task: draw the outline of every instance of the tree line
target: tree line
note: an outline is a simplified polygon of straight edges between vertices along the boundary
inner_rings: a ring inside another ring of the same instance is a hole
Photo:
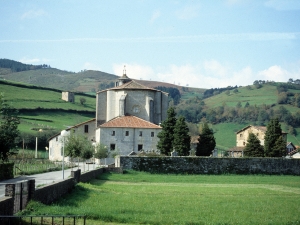
[[[2,68],[6,68],[11,69],[12,72],[18,72],[22,71],[33,70],[45,68],[51,68],[50,65],[43,64],[39,65],[24,64],[20,62],[12,60],[6,59],[0,59],[0,67]]]
[[[174,107],[170,107],[167,112],[167,119],[161,123],[162,131],[158,135],[159,140],[157,146],[158,149],[162,155],[169,155],[173,150],[180,156],[186,156],[195,154],[197,156],[210,156],[216,145],[215,139],[213,133],[213,131],[209,128],[207,123],[204,123],[203,129],[199,135],[198,141],[196,149],[196,152],[192,152],[191,145],[191,138],[189,134],[189,129],[187,125],[183,116],[176,117],[176,115]]]

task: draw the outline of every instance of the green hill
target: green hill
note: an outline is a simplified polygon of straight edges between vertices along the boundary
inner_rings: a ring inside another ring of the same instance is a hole
[[[87,70],[78,73],[60,70],[46,65],[40,65],[36,66],[24,64],[15,61],[0,59],[0,92],[4,92],[6,101],[19,110],[21,120],[20,131],[34,134],[38,129],[47,129],[59,131],[68,127],[95,117],[95,93],[98,89],[102,90],[113,86],[118,76],[98,71]],[[282,129],[290,133],[287,139],[295,144],[300,145],[300,106],[300,83],[277,83],[273,82],[243,87],[232,87],[217,89],[203,89],[179,86],[172,84],[154,81],[138,80],[144,85],[150,87],[170,87],[178,89],[181,95],[181,101],[176,107],[177,116],[182,115],[194,126],[192,134],[197,135],[197,125],[202,121],[208,121],[215,132],[218,147],[225,149],[235,146],[235,132],[240,129],[250,124],[255,125],[266,125],[271,117],[278,117],[282,124]],[[61,90],[76,91],[75,104],[61,100]],[[86,98],[85,105],[80,104],[80,98]],[[83,94],[88,92],[92,93],[92,95]]]
[[[81,93],[75,93],[75,103],[66,102],[61,99],[61,90],[56,89],[52,89],[17,83],[4,81],[0,81],[0,90],[4,95],[5,101],[9,103],[13,107],[19,110],[19,114],[21,121],[19,128],[22,132],[33,133],[37,130],[41,129],[62,130],[69,126],[71,126],[89,119],[94,118],[95,114],[95,96]],[[84,98],[86,101],[83,106],[80,102],[80,98]]]

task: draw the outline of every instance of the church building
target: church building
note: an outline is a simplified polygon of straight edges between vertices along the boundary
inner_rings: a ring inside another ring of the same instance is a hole
[[[157,135],[162,129],[159,124],[167,118],[168,100],[168,94],[159,90],[146,87],[127,77],[125,68],[123,74],[116,83],[115,87],[97,93],[96,104],[96,142],[103,144],[111,150],[116,150],[122,155],[126,155],[132,152],[137,152],[142,150],[147,151],[157,151],[156,147],[158,140]]]
[[[160,123],[167,118],[168,100],[168,94],[159,90],[147,87],[127,77],[125,68],[123,74],[116,83],[115,87],[97,92],[96,97],[96,118],[71,127],[65,130],[85,135],[90,141],[97,144],[100,143],[107,147],[111,151],[115,150],[119,155],[127,155],[133,153],[137,153],[140,151],[150,152],[157,151],[157,146],[158,139],[157,134],[162,130]],[[60,133],[50,138],[49,143],[49,160],[62,160],[63,139]]]

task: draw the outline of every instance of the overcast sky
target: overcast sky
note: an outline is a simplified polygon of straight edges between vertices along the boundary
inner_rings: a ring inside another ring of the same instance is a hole
[[[32,64],[48,64],[56,68],[76,72],[85,69],[99,70],[121,76],[125,64],[128,77],[137,79],[161,81],[194,87],[210,88],[252,84],[254,80],[263,80],[286,81],[290,78],[300,79],[300,0],[212,0],[183,1],[173,0],[80,0],[0,0],[0,58],[6,58]]]

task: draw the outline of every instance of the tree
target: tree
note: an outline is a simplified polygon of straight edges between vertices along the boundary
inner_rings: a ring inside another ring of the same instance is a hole
[[[3,98],[3,94],[0,94],[0,112],[1,116],[0,131],[0,158],[3,162],[7,161],[10,154],[12,154],[11,150],[15,149],[16,145],[15,144],[15,140],[19,135],[18,124],[19,126],[20,121],[18,117],[17,116],[18,111],[15,109],[11,107],[6,103],[5,103]]]
[[[80,104],[83,105],[86,103],[86,99],[82,97],[80,99]]]
[[[177,119],[174,130],[174,139],[173,146],[180,156],[188,156],[189,154],[190,148],[190,144],[191,138],[189,134],[189,129],[185,121],[185,117],[181,116]]]
[[[71,130],[71,135],[64,140],[65,141],[64,150],[65,155],[70,157],[71,158],[75,158],[80,156],[82,148],[83,148],[83,141],[84,137],[77,135],[75,135]]]
[[[209,128],[207,123],[204,123],[204,125],[202,129],[202,131],[199,136],[196,152],[196,155],[199,156],[210,156],[216,145],[215,139],[213,133],[213,131]]]
[[[157,136],[159,139],[157,146],[157,147],[160,151],[161,154],[165,154],[166,155],[173,150],[174,129],[175,128],[176,120],[176,115],[174,107],[170,107],[167,112],[167,119],[161,123],[162,130]]]
[[[250,133],[248,138],[246,146],[244,150],[244,155],[250,157],[263,157],[264,155],[264,149],[262,145],[261,146],[260,141],[255,134],[251,133]]]
[[[279,140],[282,135],[282,131],[278,118],[274,118],[276,119],[271,119],[267,126],[267,130],[265,134],[265,139],[264,146],[265,156],[268,157],[279,157],[283,156],[283,152],[285,152],[285,145],[284,148],[283,148],[282,141],[283,141],[282,138]],[[282,149],[280,150],[281,147]]]
[[[286,143],[281,135],[276,141],[274,146],[273,149],[272,153],[273,157],[281,157],[286,155]]]
[[[100,165],[100,160],[104,158],[107,158],[109,154],[107,147],[100,143],[98,143],[95,148],[95,153],[94,157],[98,159],[99,159],[99,163]]]
[[[80,155],[83,159],[87,160],[93,157],[94,153],[94,147],[93,147],[91,142],[86,138],[84,138],[82,143],[82,147]],[[88,171],[89,169],[89,163],[88,165]],[[84,169],[85,171],[85,166]]]

